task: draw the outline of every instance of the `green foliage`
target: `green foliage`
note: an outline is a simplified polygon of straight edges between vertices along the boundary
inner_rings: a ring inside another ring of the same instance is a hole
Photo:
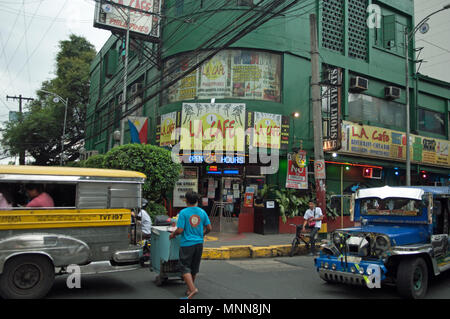
[[[308,195],[300,195],[298,190],[290,189],[283,189],[275,191],[276,196],[275,200],[276,200],[279,206],[280,210],[280,214],[282,218],[283,223],[286,223],[287,218],[289,218],[301,215],[309,208],[308,204],[311,197]]]
[[[146,210],[153,221],[157,215],[167,215],[167,211],[165,207],[161,204],[157,203],[153,201],[149,201],[147,206]]]
[[[280,209],[280,213],[283,223],[286,223],[287,219],[298,216],[302,216],[309,207],[309,201],[312,200],[315,202],[316,196],[315,192],[309,192],[309,194],[300,194],[303,192],[298,190],[292,189],[285,189],[277,189],[274,191],[275,199],[278,204]],[[326,193],[326,214],[328,218],[335,219],[340,216],[336,209],[332,207],[331,202],[331,195],[333,194]],[[267,190],[273,189],[273,186],[268,186]]]
[[[21,120],[14,122],[9,122],[4,129],[1,142],[4,148],[8,150],[10,156],[18,155],[21,151],[25,151],[33,157],[35,165],[59,165],[62,152],[61,140],[64,136],[64,146],[65,162],[76,161],[80,155],[79,150],[82,146],[81,142],[85,136],[86,107],[89,96],[89,72],[90,65],[96,54],[95,47],[84,38],[71,34],[68,40],[60,41],[56,58],[56,77],[42,83],[40,90],[36,92],[37,98],[23,109],[24,113],[28,113]],[[41,89],[58,95],[68,102],[65,134],[63,137],[65,110],[65,104],[62,100],[54,101],[55,95],[44,93]]]
[[[91,156],[86,160],[82,163],[83,167],[90,168],[105,168],[104,162],[105,160],[105,155],[101,154],[97,154],[92,156]]]
[[[171,152],[165,149],[153,145],[127,144],[111,149],[105,156],[103,163],[105,168],[137,171],[143,173],[147,176],[146,180],[143,186],[143,197],[149,199],[149,201],[161,202],[163,198],[165,198],[168,191],[172,190],[179,177],[181,169],[181,164],[172,162]]]

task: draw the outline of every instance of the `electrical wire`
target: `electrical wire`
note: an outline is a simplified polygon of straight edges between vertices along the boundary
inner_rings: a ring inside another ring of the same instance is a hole
[[[155,92],[148,96],[141,100],[143,101],[121,114],[120,121],[135,111],[145,103],[150,100],[188,74],[199,67],[203,63],[212,57],[221,50],[227,47],[258,27],[259,24],[252,21],[251,25],[247,26],[236,35],[229,40],[218,49],[212,50],[212,52],[208,54],[197,63],[171,81],[165,84]],[[263,24],[275,16],[279,15],[283,11],[295,4],[299,1],[296,0],[279,11],[274,13],[272,10],[280,6],[282,1],[274,1],[266,6],[266,9],[262,15],[258,13],[254,15],[256,22],[261,21],[261,24]],[[156,79],[141,90],[141,93],[150,87],[158,83],[159,79]],[[87,137],[85,139],[94,138],[104,132],[100,131],[92,136]],[[108,123],[104,130],[108,130],[115,123]],[[212,43],[216,44],[219,40],[223,39],[225,35],[222,35]],[[268,14],[272,16],[268,19],[261,19]],[[87,123],[87,132],[90,126],[95,123]],[[240,24],[239,26],[244,25],[249,19]],[[255,16],[259,14],[259,18]],[[204,49],[201,46],[200,49]]]

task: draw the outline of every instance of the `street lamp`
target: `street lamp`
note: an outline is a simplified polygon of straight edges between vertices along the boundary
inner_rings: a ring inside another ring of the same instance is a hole
[[[411,170],[410,147],[410,114],[409,79],[409,58],[408,54],[409,48],[409,42],[418,30],[421,30],[422,33],[426,33],[428,30],[428,26],[426,22],[430,19],[430,17],[440,12],[445,10],[450,9],[450,3],[440,9],[430,14],[420,21],[412,31],[408,33],[408,29],[406,25],[404,30],[405,36],[405,63],[406,79],[405,83],[406,91],[406,186],[411,186]]]
[[[60,165],[63,166],[64,148],[64,139],[66,127],[67,110],[68,106],[68,99],[65,99],[53,92],[50,92],[42,89],[38,91],[40,91],[55,96],[55,97],[53,100],[54,103],[59,103],[60,99],[62,101],[65,106],[65,110],[63,128],[63,133],[61,137],[61,148]]]

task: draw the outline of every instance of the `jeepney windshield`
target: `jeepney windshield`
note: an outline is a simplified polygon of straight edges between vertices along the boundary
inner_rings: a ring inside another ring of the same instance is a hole
[[[371,198],[367,198],[361,199],[360,211],[362,215],[385,216],[417,216],[421,215],[422,208],[424,204],[421,200],[417,200],[404,198],[388,198],[382,199],[373,197]]]

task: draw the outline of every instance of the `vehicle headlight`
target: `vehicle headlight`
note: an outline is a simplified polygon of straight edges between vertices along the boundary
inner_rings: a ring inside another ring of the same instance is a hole
[[[388,242],[384,236],[380,236],[380,235],[376,237],[376,244],[379,248],[388,246]]]
[[[360,267],[359,272],[362,276],[364,274],[364,270],[365,269],[361,268]]]
[[[333,264],[332,266],[332,270],[336,270],[336,264]]]
[[[328,263],[325,263],[324,266],[325,269],[328,269],[329,266]]]
[[[375,240],[374,251],[376,255],[380,255],[385,251],[389,249],[389,238],[388,238],[384,235],[377,235],[375,238]]]
[[[342,242],[342,235],[338,232],[334,232],[332,236],[332,240],[335,246],[339,247]]]

